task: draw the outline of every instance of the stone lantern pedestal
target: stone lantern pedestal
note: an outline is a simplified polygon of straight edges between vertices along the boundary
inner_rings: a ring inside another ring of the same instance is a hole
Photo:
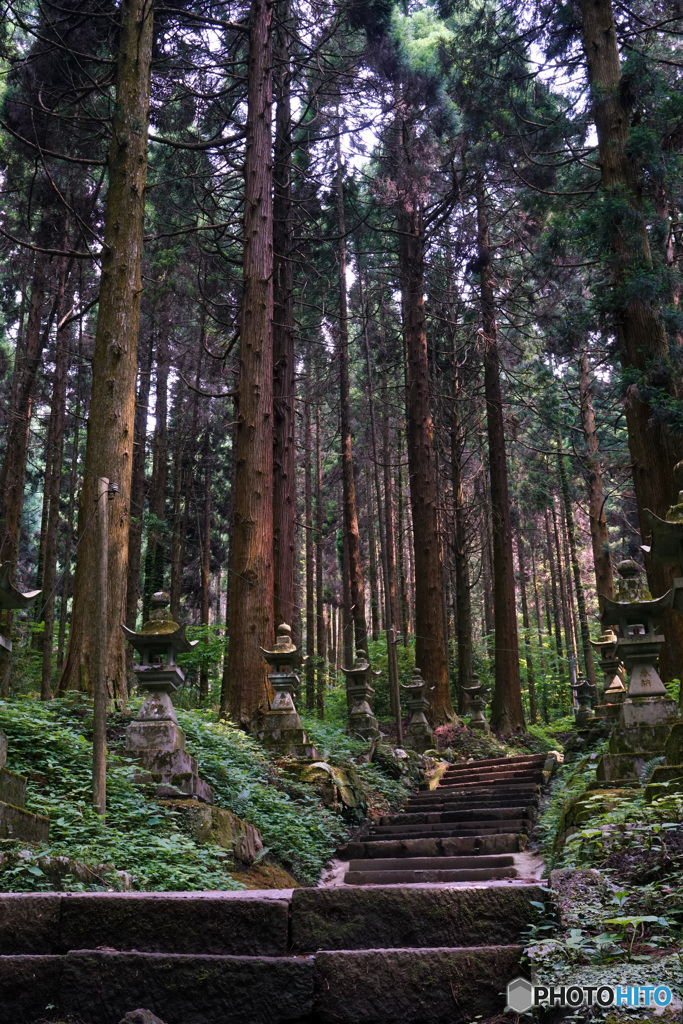
[[[373,715],[371,702],[375,691],[370,682],[370,677],[374,674],[371,669],[366,652],[358,649],[353,667],[349,669],[341,668],[346,677],[346,687],[350,705],[348,716],[348,733],[366,740],[378,739],[380,735],[377,719]]]
[[[408,709],[410,713],[410,717],[405,739],[405,746],[420,753],[434,747],[433,731],[427,716],[430,704],[425,692],[427,684],[422,677],[420,669],[416,667],[413,671],[413,676],[410,684],[401,687],[408,692]]]
[[[485,689],[483,685],[479,680],[477,676],[473,676],[474,685],[467,688],[463,688],[469,707],[472,713],[467,727],[472,730],[490,733],[490,727],[485,718],[483,712],[487,705],[490,689]]]
[[[263,745],[281,755],[301,759],[318,759],[318,753],[306,735],[294,703],[294,697],[298,692],[300,680],[294,669],[300,659],[299,651],[291,640],[291,627],[284,623],[278,627],[275,647],[271,650],[260,650],[270,667],[269,680],[275,694],[270,710],[260,716],[254,726],[254,732]]]
[[[185,678],[176,662],[177,654],[190,652],[196,643],[187,640],[184,626],[180,626],[171,619],[168,609],[170,599],[166,593],[160,592],[152,596],[150,617],[139,634],[123,626],[126,637],[140,656],[140,663],[133,666],[138,685],[147,694],[136,719],[129,725],[126,734],[126,750],[140,761],[145,770],[135,774],[135,781],[155,786],[155,794],[161,798],[195,798],[206,803],[213,803],[213,792],[210,786],[199,777],[197,762],[185,749],[185,735],[178,723],[171,697]]]
[[[626,690],[622,676],[623,669],[616,653],[617,649],[618,637],[612,630],[605,630],[598,641],[590,640],[592,647],[600,653],[600,666],[604,676],[604,688],[601,702],[593,708],[594,716],[613,722],[618,717],[619,705],[626,699]]]
[[[672,604],[672,591],[653,601],[636,580],[640,570],[635,562],[628,560],[620,563],[617,569],[623,581],[618,597],[628,597],[632,599],[612,601],[601,596],[602,624],[619,626],[621,635],[616,646],[616,654],[625,665],[628,675],[628,694],[620,705],[609,743],[609,752],[602,757],[597,770],[598,781],[612,785],[639,785],[641,770],[647,762],[663,754],[672,725],[678,717],[676,703],[669,697],[657,671],[657,659],[665,638],[658,630],[658,624]]]

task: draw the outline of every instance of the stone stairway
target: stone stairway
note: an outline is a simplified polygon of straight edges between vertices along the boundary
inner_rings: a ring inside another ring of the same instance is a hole
[[[524,847],[544,778],[542,757],[522,757],[449,767],[435,789],[422,789],[401,813],[383,821],[367,840],[348,845],[349,869],[345,885],[304,889],[251,892],[160,893],[51,893],[0,895],[0,1024],[42,1024],[67,1018],[83,1024],[118,1024],[125,1013],[143,1006],[167,1024],[405,1024],[469,1024],[474,1020],[498,1019],[506,1004],[506,984],[522,973],[523,933],[546,896],[543,886],[519,880],[515,858]]]
[[[541,886],[496,882],[465,888],[434,885],[349,887],[217,893],[65,893],[0,895],[0,1024],[35,1024],[68,1019],[84,1024],[118,1024],[127,1012],[144,1006],[167,1024],[396,1024],[467,1024],[476,1018],[493,1018],[504,1010],[506,984],[521,973],[522,930],[538,916],[534,903],[544,900]]]
[[[340,854],[350,861],[344,880],[346,885],[364,885],[472,882],[519,878],[515,855],[524,850],[528,833],[536,816],[544,779],[545,754],[493,759],[450,766],[441,777],[435,789],[418,791],[399,813],[385,817],[366,840],[349,843]]]

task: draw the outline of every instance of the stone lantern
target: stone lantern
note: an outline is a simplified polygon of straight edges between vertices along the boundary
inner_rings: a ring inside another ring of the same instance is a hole
[[[127,639],[140,656],[139,664],[133,665],[139,688],[147,693],[138,716],[128,727],[126,734],[126,750],[141,761],[146,771],[135,776],[137,782],[155,784],[157,797],[191,797],[209,803],[213,803],[213,790],[198,775],[197,762],[185,749],[185,735],[178,723],[171,696],[184,681],[184,674],[177,664],[177,655],[191,651],[198,641],[188,641],[184,627],[172,620],[169,610],[170,598],[166,592],[157,592],[152,596],[150,617],[139,633],[122,626]]]
[[[604,676],[604,689],[601,703],[594,708],[594,713],[598,717],[610,720],[615,719],[618,714],[619,704],[623,703],[626,696],[626,691],[623,683],[621,662],[617,656],[617,649],[618,637],[613,630],[607,628],[597,641],[593,640],[589,641],[594,649],[600,653],[600,666]]]
[[[471,729],[488,733],[490,732],[490,727],[485,718],[483,713],[488,701],[488,697],[490,694],[490,689],[486,689],[476,675],[472,677],[474,685],[470,687],[462,688],[472,712],[468,726]]]
[[[409,723],[406,733],[406,746],[420,753],[433,747],[433,732],[427,716],[430,704],[425,692],[427,685],[421,674],[420,668],[414,667],[411,683],[401,687],[408,692],[408,708],[410,715]]]
[[[378,738],[380,734],[377,721],[372,712],[372,698],[375,692],[370,681],[370,676],[381,674],[372,672],[367,654],[364,650],[358,649],[353,667],[349,669],[341,668],[346,677],[346,687],[350,705],[348,717],[348,731],[350,735],[356,735],[369,740]]]
[[[577,729],[581,729],[588,725],[594,718],[592,711],[594,692],[591,684],[583,675],[579,674],[578,680],[572,687],[578,702],[578,710],[576,715],[575,724]]]
[[[657,659],[665,640],[658,627],[665,613],[672,605],[673,591],[653,601],[639,578],[642,570],[633,560],[626,560],[618,563],[619,582],[616,601],[600,596],[602,626],[618,626],[621,634],[616,646],[616,656],[624,663],[628,676],[628,690],[624,701],[620,704],[614,728],[610,737],[608,753],[603,756],[598,766],[598,781],[613,784],[638,785],[642,768],[649,761],[662,755],[672,723],[678,718],[676,704],[668,695],[657,670]]]
[[[300,684],[300,678],[294,670],[300,662],[300,652],[291,639],[291,627],[284,623],[278,626],[275,646],[270,650],[259,648],[271,670],[268,677],[274,693],[271,709],[259,717],[255,729],[256,735],[265,746],[283,755],[304,759],[317,758],[317,752],[307,737],[294,703]]]

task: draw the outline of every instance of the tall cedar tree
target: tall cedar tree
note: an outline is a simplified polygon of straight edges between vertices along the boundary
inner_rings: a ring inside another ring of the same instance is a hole
[[[231,622],[222,714],[247,728],[259,709],[267,709],[270,697],[266,665],[258,646],[270,646],[273,635],[273,301],[273,235],[272,86],[272,5],[266,0],[252,0],[249,15],[248,105],[246,130],[243,272],[240,332],[240,360],[231,554],[230,598]]]
[[[100,476],[118,484],[120,494],[109,506],[108,608],[107,677],[110,692],[124,697],[127,691],[124,639],[121,627],[126,608],[129,517],[128,503],[132,477],[137,352],[142,286],[141,269],[148,152],[148,133],[153,29],[153,6],[150,0],[125,0],[121,9],[121,27],[116,73],[116,95],[108,160],[109,173],[98,316],[93,361],[93,376],[83,484],[80,498],[79,519],[80,544],[75,576],[71,631],[59,689],[89,689],[94,678],[96,659],[93,607],[95,603],[98,555],[97,532],[92,525]]]

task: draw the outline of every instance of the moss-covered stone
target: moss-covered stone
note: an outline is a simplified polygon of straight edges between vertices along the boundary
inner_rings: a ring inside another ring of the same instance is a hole
[[[453,947],[487,944],[500,945],[519,941],[520,932],[539,915],[530,901],[542,902],[545,894],[538,886],[493,887],[486,889],[417,888],[394,886],[374,886],[366,889],[353,888],[301,889],[293,892],[291,914],[291,938],[294,951],[299,953],[335,949],[363,949],[442,946]]]

